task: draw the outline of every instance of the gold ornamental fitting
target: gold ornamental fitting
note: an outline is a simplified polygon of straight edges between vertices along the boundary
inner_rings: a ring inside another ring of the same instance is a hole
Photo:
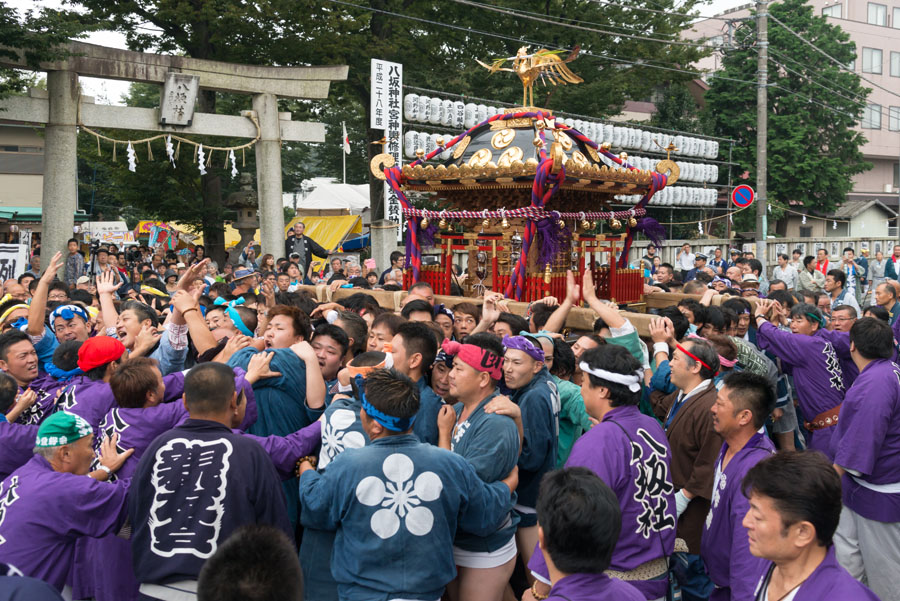
[[[370,163],[370,170],[373,176],[378,180],[385,181],[386,177],[384,173],[384,169],[392,168],[395,164],[395,159],[392,154],[383,153],[375,156]]]
[[[620,230],[622,226],[621,222],[617,219],[613,218],[610,222],[610,227],[614,230]]]
[[[415,152],[416,156],[421,159],[425,156],[425,150],[422,148],[417,148]]]

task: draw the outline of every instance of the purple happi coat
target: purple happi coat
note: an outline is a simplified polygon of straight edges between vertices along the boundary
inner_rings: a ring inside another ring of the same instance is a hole
[[[56,472],[44,457],[37,455],[0,484],[0,561],[16,565],[25,575],[44,580],[59,590],[73,581],[76,542],[84,537],[99,537],[118,532],[126,518],[125,504],[129,481],[103,482],[85,476]]]
[[[586,574],[580,573],[566,576],[556,582],[551,591],[547,601],[643,601],[644,595],[636,588],[629,583],[601,574]]]
[[[792,601],[880,601],[878,597],[866,587],[851,576],[838,562],[835,556],[835,551],[833,546],[828,549],[824,559],[808,578],[799,587]],[[771,565],[771,563],[759,580],[755,598],[760,600],[763,587],[767,582]]]
[[[839,406],[843,400],[845,389],[840,363],[832,343],[821,330],[810,336],[783,331],[766,322],[758,329],[757,340],[760,349],[769,350],[786,364],[791,366],[800,407],[804,420],[811,421],[820,414]],[[831,460],[830,441],[834,431],[834,426],[816,430],[810,433],[808,447],[824,452]]]
[[[27,426],[16,423],[10,423],[0,418],[0,480],[4,479],[17,469],[29,461],[32,457],[38,430],[38,425]]]
[[[26,425],[38,425],[55,410],[56,392],[64,383],[59,382],[46,374],[41,374],[29,384],[27,388],[35,391],[37,398],[36,402],[22,413],[15,423]],[[20,386],[18,389],[18,394],[24,393],[25,389]]]
[[[837,331],[821,330],[822,335],[826,337],[832,344],[840,363],[844,382],[845,391],[850,388],[859,374],[859,371],[852,359],[850,351],[850,343],[849,332]]]
[[[846,395],[832,441],[832,449],[835,463],[846,470],[842,483],[844,505],[865,518],[887,523],[900,522],[900,492],[872,489],[900,482],[900,366],[889,360],[874,360],[866,366]]]
[[[670,465],[671,451],[665,434],[656,419],[643,415],[636,406],[613,407],[600,422],[576,441],[565,467],[582,466],[591,469],[615,492],[622,510],[622,526],[620,536],[613,553],[610,569],[625,572],[649,561],[669,555],[673,552],[676,532],[676,509]],[[643,594],[646,599],[655,599],[665,596],[668,580],[663,578],[658,580],[628,582]],[[538,546],[529,563],[529,569],[544,581],[549,583],[549,575],[542,551]]]
[[[717,586],[710,597],[710,601],[724,601],[750,599],[758,582],[759,574],[765,570],[766,560],[750,555],[747,531],[741,524],[749,508],[749,500],[742,494],[741,485],[744,477],[749,469],[775,452],[774,446],[765,434],[757,432],[731,459],[723,471],[722,466],[729,445],[724,443],[716,465],[716,474],[710,509],[706,519],[701,541],[701,554],[711,579]]]
[[[62,392],[57,403],[57,408],[71,412],[85,419],[94,429],[94,433],[97,434],[100,423],[110,410],[116,406],[115,398],[109,384],[101,380],[92,380],[84,375],[74,377],[61,386]]]

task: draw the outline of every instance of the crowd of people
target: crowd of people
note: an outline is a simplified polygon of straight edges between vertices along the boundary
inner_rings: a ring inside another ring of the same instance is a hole
[[[868,281],[860,262],[805,259],[821,277],[806,277],[781,256],[778,276],[764,282],[762,266],[753,257],[680,255],[681,276],[647,252],[658,287],[698,295],[657,311],[643,340],[626,312],[597,297],[589,271],[579,286],[570,272],[566,297],[533,302],[524,316],[514,313],[500,294],[487,293],[480,303],[440,304],[428,283],[411,284],[398,312],[384,309],[364,290],[321,304],[310,292],[312,257],[329,253],[304,236],[302,225],[287,239],[283,259],[246,253],[220,271],[199,249],[191,256],[141,249],[130,258],[109,247],[97,248],[87,273],[77,241],[45,262],[44,270],[2,283],[0,327],[0,599],[199,600],[255,599],[327,601],[556,601],[661,599],[796,601],[825,598],[900,600],[900,383],[897,281]],[[362,274],[359,265],[333,264],[330,286],[401,287],[403,255],[396,253],[388,269]],[[566,318],[582,301],[596,314],[592,332],[571,333]],[[858,309],[870,283],[875,304]],[[829,297],[804,286],[820,281]]]

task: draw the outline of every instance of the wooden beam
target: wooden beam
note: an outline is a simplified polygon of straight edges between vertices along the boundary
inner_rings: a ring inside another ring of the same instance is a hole
[[[46,71],[74,71],[80,75],[108,79],[144,82],[162,84],[170,71],[199,76],[201,89],[237,93],[271,93],[283,97],[317,99],[327,98],[330,82],[346,80],[349,67],[345,65],[298,67],[279,67],[237,64],[179,56],[137,52],[72,41],[69,45],[70,57],[65,60],[42,63],[40,69]],[[21,56],[17,60],[0,56],[0,66],[32,70]]]

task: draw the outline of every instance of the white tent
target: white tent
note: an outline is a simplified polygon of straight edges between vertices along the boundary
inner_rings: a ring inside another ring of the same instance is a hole
[[[370,208],[369,193],[369,188],[368,184],[358,185],[315,181],[316,187],[303,198],[297,200],[296,208],[300,211],[305,210],[319,210],[340,209],[347,210],[352,214],[358,214],[362,213]],[[283,195],[284,206],[293,206],[294,198],[292,193],[287,193]]]

